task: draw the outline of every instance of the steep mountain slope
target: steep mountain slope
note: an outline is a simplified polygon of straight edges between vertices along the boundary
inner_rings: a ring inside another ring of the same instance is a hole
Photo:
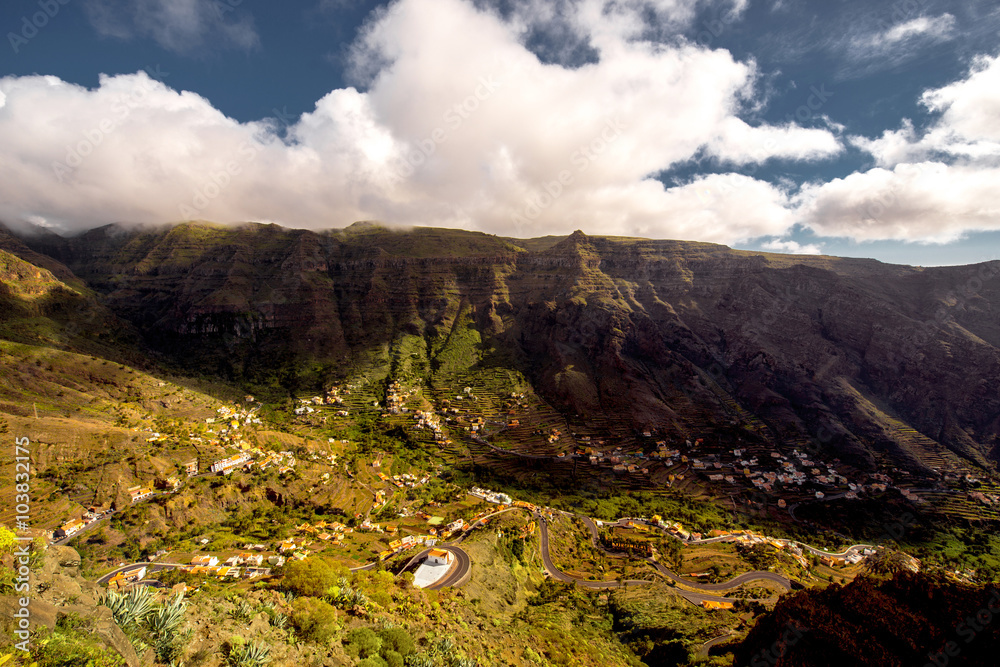
[[[30,249],[0,225],[0,339],[98,354],[117,359],[129,359],[141,364],[146,355],[136,347],[140,339],[126,322],[121,320],[99,302],[95,294],[62,263]]]
[[[863,665],[909,666],[926,664],[947,665],[982,665],[990,663],[1000,637],[1000,629],[987,621],[1000,598],[1000,590],[995,586],[975,586],[905,572],[885,581],[860,578],[845,586],[833,585],[824,590],[807,590],[783,599],[772,612],[762,617],[746,638],[735,649],[735,664],[776,666]]]
[[[24,239],[31,249],[64,264],[103,297],[103,304],[140,330],[149,345],[191,368],[292,388],[341,376],[361,364],[381,363],[430,378],[458,378],[471,371],[500,366],[521,370],[548,402],[579,422],[714,441],[815,445],[866,468],[883,459],[921,471],[946,470],[960,459],[993,469],[1000,457],[997,441],[1000,418],[1000,263],[926,269],[882,264],[878,261],[750,253],[712,244],[574,235],[522,243],[472,232],[421,228],[400,233],[367,223],[321,233],[257,224],[232,227],[192,223],[168,228],[131,230],[110,225],[67,240],[50,236]]]

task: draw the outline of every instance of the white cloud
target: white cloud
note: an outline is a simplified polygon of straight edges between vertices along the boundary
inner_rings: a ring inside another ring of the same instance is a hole
[[[847,41],[843,43],[846,48],[846,55],[851,58],[869,60],[883,55],[888,52],[919,43],[923,44],[947,41],[954,38],[956,21],[953,15],[946,13],[933,18],[922,16],[882,27],[876,31],[866,32],[852,31]]]
[[[803,245],[793,240],[784,240],[774,239],[761,244],[762,249],[777,252],[796,254],[809,254],[816,255],[821,254],[821,247],[816,244],[809,244]]]
[[[930,111],[943,113],[938,126],[946,127],[965,140],[983,140],[1000,141],[1000,57],[989,58],[984,56],[976,59],[968,78],[938,89],[926,91],[921,99]]]
[[[892,169],[876,168],[825,183],[805,186],[797,198],[798,213],[803,224],[822,236],[848,237],[861,241],[885,239],[945,243],[956,240],[973,231],[1000,229],[1000,198],[997,193],[997,185],[1000,181],[1000,168],[987,168],[963,165],[949,165],[938,162],[924,162],[913,164],[899,164]]]
[[[876,47],[881,44],[892,45],[917,37],[921,37],[937,41],[944,41],[953,37],[955,26],[955,17],[946,13],[934,18],[918,17],[891,27],[877,36],[870,45]]]
[[[241,2],[222,0],[87,0],[84,7],[91,24],[100,34],[123,39],[138,37],[150,37],[163,47],[181,53],[202,47],[210,42],[249,50],[259,45],[259,38],[251,17],[240,9]]]
[[[916,133],[912,121],[904,118],[899,130],[886,130],[881,137],[874,139],[858,136],[852,136],[848,138],[849,142],[861,150],[872,155],[879,166],[888,167],[918,159],[926,152],[917,145]]]
[[[936,17],[920,16],[908,18],[917,8],[904,7],[897,4],[885,15],[893,22],[864,20],[856,16],[848,23],[835,31],[835,36],[842,28],[843,34],[831,38],[826,42],[840,60],[838,78],[851,78],[895,68],[920,56],[931,46],[951,41],[959,34],[956,28],[957,21],[953,15],[945,13]]]
[[[802,128],[795,125],[752,127],[739,118],[731,117],[720,123],[720,133],[707,145],[707,152],[723,161],[740,165],[763,162],[770,158],[780,158],[807,161],[829,158],[841,152],[842,146],[836,137],[827,130]]]
[[[281,133],[274,122],[241,123],[226,117],[201,96],[172,89],[141,74],[101,78],[99,87],[90,90],[49,77],[0,78],[0,92],[8,99],[0,114],[0,216],[24,218],[35,214],[63,227],[82,227],[112,221],[154,222],[192,217],[228,221],[255,219],[313,228],[339,227],[360,219],[380,219],[391,223],[454,226],[529,236],[583,229],[591,233],[636,234],[730,242],[761,236],[780,236],[793,222],[786,191],[743,175],[712,175],[680,187],[666,188],[652,176],[704,153],[741,165],[776,157],[811,160],[839,151],[838,139],[829,132],[790,125],[749,127],[737,114],[755,96],[756,69],[724,52],[681,42],[669,46],[642,39],[624,28],[605,31],[584,0],[570,18],[600,47],[598,61],[576,67],[543,63],[524,46],[524,18],[505,19],[462,0],[400,0],[376,16],[359,37],[352,55],[358,71],[367,73],[366,89],[335,89]],[[657,0],[658,11],[684,11],[694,0]],[[637,20],[647,3],[638,3],[631,19],[625,3],[615,6],[622,22]]]
[[[966,78],[944,87],[926,91],[920,99],[931,112],[940,114],[921,132],[906,118],[898,130],[887,130],[879,138],[851,137],[849,142],[874,156],[877,167],[826,183],[806,186],[797,198],[802,222],[819,234],[850,237],[861,240],[894,239],[939,242],[953,241],[971,231],[1000,230],[1000,58],[978,57]]]
[[[933,158],[954,158],[995,164],[1000,158],[1000,57],[980,57],[975,60],[967,78],[938,89],[926,90],[921,97],[921,102],[930,112],[940,114],[921,134],[916,130],[911,120],[904,119],[899,130],[886,130],[880,138],[849,137],[850,143],[871,154],[880,166],[891,167],[897,164]]]

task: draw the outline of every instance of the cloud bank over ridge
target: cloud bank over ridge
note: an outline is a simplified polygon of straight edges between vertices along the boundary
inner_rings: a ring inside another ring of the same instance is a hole
[[[372,16],[350,49],[357,86],[332,90],[301,117],[243,123],[227,117],[203,96],[173,88],[155,72],[104,76],[93,90],[46,76],[5,77],[0,88],[0,219],[42,221],[61,230],[81,229],[113,221],[158,222],[198,218],[224,221],[267,220],[307,228],[341,227],[364,218],[399,224],[459,227],[518,237],[563,234],[579,228],[591,233],[693,239],[729,243],[762,237],[782,237],[797,224],[822,235],[859,239],[946,240],[973,229],[1000,229],[995,193],[999,129],[998,61],[981,57],[964,80],[924,93],[923,104],[938,115],[938,124],[919,133],[908,123],[877,138],[844,137],[840,126],[804,127],[794,121],[768,125],[750,120],[763,95],[756,62],[735,60],[728,51],[651,33],[654,27],[688,23],[705,0],[565,0],[556,4],[524,0],[502,15],[488,4],[456,0],[400,0]],[[797,186],[750,176],[755,167],[775,160],[814,163],[834,158],[850,148],[871,154],[875,167],[840,179]],[[568,43],[585,45],[592,56],[581,61],[543,61],[525,45],[531,34],[556,26]],[[694,161],[711,161],[715,170],[668,186],[656,176]],[[746,0],[724,0],[716,4],[735,21],[746,8]],[[774,240],[774,249],[815,253],[816,246]]]

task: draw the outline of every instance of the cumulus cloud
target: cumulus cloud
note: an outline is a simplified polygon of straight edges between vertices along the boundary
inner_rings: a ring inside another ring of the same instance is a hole
[[[929,110],[942,113],[940,125],[948,128],[967,140],[983,140],[1000,141],[1000,57],[983,57],[976,58],[968,78],[944,87],[924,92],[922,100]]]
[[[270,120],[242,124],[224,115],[202,96],[174,89],[143,74],[102,77],[93,90],[44,76],[0,78],[0,146],[0,216],[23,219],[32,214],[69,229],[114,221],[153,222],[191,218],[233,221],[255,219],[313,228],[342,226],[359,219],[379,219],[390,223],[452,226],[525,236],[573,231],[703,239],[730,243],[763,235],[781,235],[793,222],[785,189],[738,174],[717,174],[667,188],[654,176],[706,153],[724,163],[743,165],[770,159],[813,160],[837,153],[840,141],[827,130],[747,124],[739,115],[755,94],[756,66],[682,40],[667,45],[620,26],[640,19],[649,7],[683,17],[696,0],[655,0],[615,3],[580,0],[566,19],[597,49],[595,61],[575,66],[540,61],[525,45],[531,11],[505,17],[462,0],[400,0],[376,15],[359,35],[352,56],[361,87],[333,90],[285,128]],[[597,6],[613,8],[620,20],[617,29],[588,11]],[[741,10],[746,2],[727,0],[721,5]]]
[[[245,49],[253,48],[259,45],[259,38],[251,17],[237,8],[242,3],[235,0],[87,0],[84,8],[91,25],[101,34],[122,39],[137,37],[150,37],[163,47],[183,54],[202,47],[210,41],[216,44]]]
[[[811,254],[816,255],[821,254],[821,247],[816,244],[809,244],[803,245],[793,240],[788,240],[772,239],[761,244],[762,249],[777,252],[793,254]]]
[[[1000,57],[976,59],[967,77],[944,87],[926,91],[920,98],[928,110],[939,115],[921,132],[907,119],[899,129],[885,131],[879,138],[850,137],[851,143],[874,156],[877,167],[826,183],[805,186],[796,198],[805,223],[818,233],[864,240],[895,239],[941,242],[953,241],[972,231],[1000,229],[1000,197],[997,186],[1000,181]]]
[[[805,186],[797,198],[803,223],[819,235],[852,238],[856,240],[899,240],[944,243],[955,241],[971,231],[1000,229],[1000,198],[997,194],[997,185],[1000,181],[1000,169],[963,165],[950,165],[939,162],[897,164],[893,169],[876,168],[825,183]]]
[[[891,167],[897,164],[931,158],[952,158],[996,164],[1000,156],[1000,57],[980,57],[975,60],[967,78],[938,89],[926,90],[921,97],[921,102],[930,112],[939,114],[923,133],[917,132],[909,119],[904,119],[899,129],[885,131],[879,138],[849,137],[851,143],[872,155],[880,166]]]
[[[837,138],[826,129],[807,129],[790,124],[783,126],[752,127],[739,118],[731,117],[720,123],[720,133],[707,144],[707,152],[723,161],[741,165],[763,162],[771,158],[780,158],[804,161],[812,161],[831,157],[841,152],[842,146]]]

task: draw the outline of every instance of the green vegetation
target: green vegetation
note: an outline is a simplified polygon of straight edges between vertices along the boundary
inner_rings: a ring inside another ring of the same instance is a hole
[[[907,502],[898,494],[886,494],[885,498],[865,501],[818,503],[801,512],[804,518],[829,525],[849,536],[850,541],[878,543],[903,550],[919,559],[926,567],[975,572],[975,579],[982,581],[996,581],[1000,574],[1000,537],[983,522],[973,522],[928,512],[926,508],[916,507]]]
[[[688,664],[693,660],[696,647],[705,641],[720,634],[730,627],[739,627],[740,619],[729,611],[702,612],[687,602],[664,591],[661,585],[615,591],[609,598],[609,612],[614,620],[614,627],[626,645],[647,665]]]
[[[335,607],[320,599],[305,597],[294,600],[291,621],[297,632],[304,640],[323,645],[329,644],[332,639],[338,634],[339,626]]]
[[[75,614],[65,614],[60,616],[56,628],[45,636],[36,640],[37,649],[32,657],[36,661],[37,667],[124,667],[127,663],[117,652],[96,642],[92,634],[93,626],[92,621]]]
[[[322,558],[309,558],[302,561],[292,561],[285,566],[282,587],[301,596],[321,597],[328,594],[331,590],[335,589],[339,579],[347,575],[347,570],[341,566],[337,566]]]
[[[184,619],[184,613],[187,606],[183,599],[183,595],[179,595],[171,601],[155,607],[154,594],[150,588],[143,586],[137,586],[124,593],[109,591],[101,598],[98,604],[110,608],[115,621],[139,652],[152,645],[158,661],[171,664],[179,659],[190,636],[190,632],[182,633],[179,628]]]
[[[32,522],[53,529],[93,505],[118,511],[72,541],[91,580],[121,562],[163,558],[178,564],[204,552],[225,558],[251,543],[272,554],[281,539],[299,538],[298,553],[268,578],[240,579],[172,570],[155,574],[164,585],[187,584],[186,596],[157,601],[146,587],[101,598],[138,653],[148,650],[161,665],[357,664],[366,667],[490,667],[513,664],[604,665],[727,664],[735,644],[702,661],[699,647],[724,632],[768,627],[776,593],[767,584],[735,591],[736,610],[707,610],[686,601],[642,559],[610,556],[593,547],[587,525],[561,516],[549,523],[552,556],[560,567],[589,579],[645,578],[656,583],[593,592],[542,577],[537,529],[524,511],[497,518],[463,542],[475,563],[468,583],[456,590],[416,590],[412,573],[396,574],[416,549],[403,550],[366,572],[347,569],[371,561],[394,540],[479,513],[486,505],[463,494],[472,484],[509,492],[515,498],[604,520],[659,515],[693,532],[748,529],[828,547],[875,540],[893,547],[866,562],[869,578],[845,586],[862,568],[799,567],[785,552],[766,545],[685,545],[659,531],[617,528],[599,534],[606,546],[650,556],[675,571],[716,583],[748,569],[773,570],[828,589],[808,591],[802,614],[831,631],[822,641],[862,645],[844,665],[876,655],[857,636],[863,628],[891,642],[904,639],[879,625],[879,614],[908,596],[935,595],[950,611],[968,613],[986,590],[944,582],[900,584],[912,553],[928,568],[959,570],[965,579],[989,581],[1000,575],[1000,538],[988,529],[997,512],[973,494],[1000,488],[961,477],[919,512],[896,492],[858,501],[802,504],[796,525],[786,512],[744,514],[746,490],[723,494],[699,476],[648,458],[660,438],[672,448],[705,435],[709,456],[741,443],[757,455],[790,440],[747,408],[761,396],[739,396],[732,377],[701,383],[702,397],[678,389],[712,351],[694,349],[720,332],[679,340],[661,316],[708,310],[699,293],[680,309],[675,290],[698,284],[719,312],[738,309],[738,299],[717,293],[713,263],[717,258],[757,260],[714,245],[584,237],[523,242],[533,256],[491,235],[429,228],[401,234],[370,223],[322,234],[251,224],[239,229],[198,223],[93,241],[94,257],[77,267],[99,293],[58,267],[38,271],[30,261],[0,251],[0,433],[33,434]],[[122,658],[98,640],[93,622],[64,613],[53,630],[38,632],[37,664],[118,667]],[[243,470],[224,476],[186,478],[183,463],[195,458],[203,471],[214,459],[254,449],[295,454],[294,470]],[[780,271],[823,273],[850,282],[836,260],[765,257],[748,282],[759,294],[779,291]],[[587,443],[609,452],[619,444],[644,473],[609,470],[572,454]],[[896,627],[955,621],[911,605],[886,615]],[[0,526],[0,593],[12,593],[11,533]],[[391,531],[347,531],[340,541],[308,525],[334,521],[359,530],[364,521],[395,525]],[[261,405],[260,423],[229,425],[216,410]],[[129,487],[170,486],[169,477],[182,477],[178,490],[132,505]],[[654,261],[661,278],[638,281],[633,264]],[[892,428],[910,438],[902,449],[924,442],[898,419]],[[787,397],[777,376],[759,390]],[[417,428],[416,411],[433,412],[435,423]],[[56,567],[34,550],[31,567]],[[844,452],[864,458],[867,443]],[[336,406],[322,400],[337,385]]]
[[[226,663],[230,667],[264,667],[270,663],[270,649],[265,645],[249,643],[246,642],[237,636],[227,648],[225,652]]]

